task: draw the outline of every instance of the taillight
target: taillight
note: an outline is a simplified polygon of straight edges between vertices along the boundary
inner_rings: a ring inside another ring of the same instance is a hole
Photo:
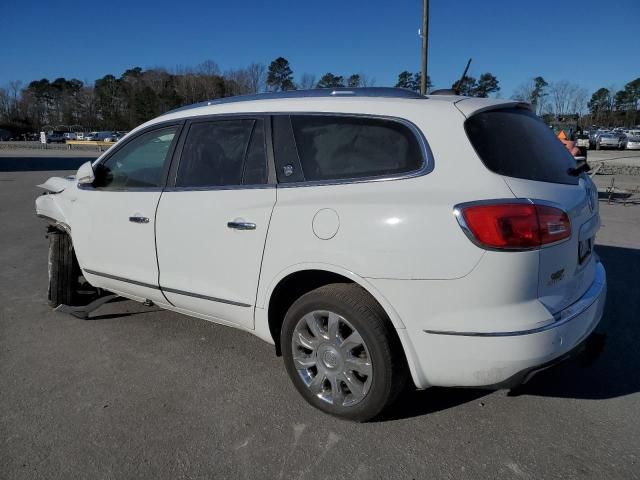
[[[569,218],[566,212],[556,207],[527,203],[484,203],[473,205],[460,205],[454,211],[460,224],[473,241],[482,247],[494,249],[517,250],[530,249],[557,242],[571,236],[571,227]]]

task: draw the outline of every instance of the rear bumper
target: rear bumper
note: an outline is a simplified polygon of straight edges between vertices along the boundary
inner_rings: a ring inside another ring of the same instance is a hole
[[[584,341],[593,331],[602,317],[606,295],[606,275],[604,267],[598,261],[594,282],[578,301],[555,315],[551,321],[539,326],[525,330],[493,332],[452,332],[423,330],[410,335],[415,363],[418,371],[418,387],[438,386],[491,387],[511,387],[526,380],[534,373],[562,360]]]

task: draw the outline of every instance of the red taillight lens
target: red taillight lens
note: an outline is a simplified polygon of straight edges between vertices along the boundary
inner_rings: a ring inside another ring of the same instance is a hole
[[[563,211],[557,208],[543,205],[536,205],[536,209],[540,231],[540,241],[541,245],[553,243],[571,236],[571,227],[568,215]]]
[[[498,249],[508,249],[513,250],[533,248],[565,239],[571,235],[571,228],[568,216],[563,210],[554,207],[524,203],[499,203],[479,205],[463,206],[456,209],[456,215],[462,216],[467,229],[481,246]]]

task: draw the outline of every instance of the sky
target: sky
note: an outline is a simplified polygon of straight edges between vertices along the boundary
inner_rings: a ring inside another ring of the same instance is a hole
[[[34,79],[77,78],[89,84],[109,73],[118,76],[130,67],[164,67],[171,71],[179,66],[195,66],[206,60],[214,60],[223,71],[256,62],[267,65],[278,56],[288,58],[297,80],[303,73],[347,75],[363,72],[379,86],[394,86],[400,70],[420,71],[420,39],[417,34],[422,14],[422,0],[312,1],[254,1],[182,0],[75,2],[21,0],[0,4],[0,87],[15,79],[26,83]],[[510,97],[514,89],[532,77],[542,75],[548,82],[566,80],[586,88],[591,93],[601,87],[619,87],[640,76],[640,0],[579,1],[521,0],[430,0],[429,62],[428,71],[435,87],[447,88],[460,76],[468,58],[473,58],[469,74],[477,77],[486,71],[498,76],[502,97]]]

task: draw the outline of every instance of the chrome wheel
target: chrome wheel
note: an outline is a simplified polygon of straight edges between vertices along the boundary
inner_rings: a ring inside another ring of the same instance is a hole
[[[313,394],[322,400],[333,405],[347,407],[355,405],[364,399],[370,389],[373,371],[370,355],[364,340],[354,327],[342,316],[330,311],[317,310],[304,315],[295,326],[292,338],[292,351],[293,363],[300,377]]]

